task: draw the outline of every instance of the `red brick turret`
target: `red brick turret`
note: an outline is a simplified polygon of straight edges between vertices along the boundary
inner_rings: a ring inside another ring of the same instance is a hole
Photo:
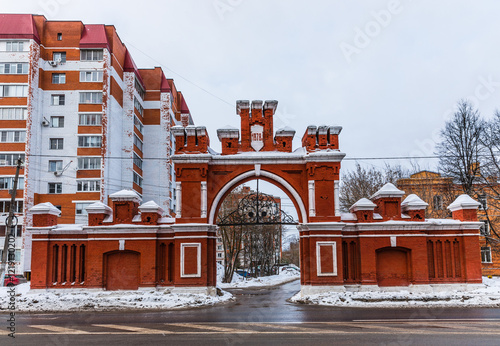
[[[145,203],[138,207],[141,213],[141,221],[143,224],[147,224],[154,225],[158,224],[158,220],[161,218],[164,211],[158,204],[153,201],[148,201],[150,202]]]
[[[477,210],[481,204],[470,197],[466,194],[462,194],[452,203],[447,207],[452,213],[452,217],[457,220],[464,221],[478,221],[477,216]]]
[[[383,221],[390,220],[401,220],[401,199],[405,192],[400,190],[391,183],[387,183],[370,198],[377,206],[374,212],[380,214],[382,217]]]
[[[33,215],[33,227],[48,227],[57,225],[57,217],[61,216],[61,211],[49,202],[45,203],[41,203],[36,205],[29,210]]]
[[[113,224],[131,224],[135,215],[138,215],[138,207],[142,199],[141,199],[137,193],[131,190],[122,190],[112,194],[109,197],[112,202],[113,216]]]

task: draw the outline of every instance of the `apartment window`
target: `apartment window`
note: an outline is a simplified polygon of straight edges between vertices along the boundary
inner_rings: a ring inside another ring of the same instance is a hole
[[[139,186],[142,187],[143,178],[138,175],[137,173],[133,172],[133,182]]]
[[[482,263],[492,263],[491,250],[491,248],[489,247],[481,247],[481,259]]]
[[[103,72],[101,71],[81,71],[80,74],[80,82],[102,82],[103,80]]]
[[[133,162],[138,168],[142,170],[142,167],[143,161],[134,151],[133,156]]]
[[[488,208],[487,201],[487,195],[485,194],[482,194],[478,195],[478,202],[481,203],[480,209],[485,210]]]
[[[53,55],[53,61],[60,63],[65,63],[66,61],[66,52],[54,52]]]
[[[134,115],[134,123],[135,127],[139,130],[140,133],[143,133],[143,129],[144,127],[142,123],[137,116]]]
[[[7,143],[12,142],[10,143],[17,142],[25,142],[26,138],[26,131],[18,130],[20,131],[14,130],[3,130],[5,131],[0,131],[0,142]]]
[[[99,50],[81,50],[81,60],[84,61],[98,61],[103,60],[103,50],[101,49]]]
[[[101,104],[102,102],[102,92],[80,92],[80,103],[83,104]]]
[[[135,88],[141,98],[142,99],[144,100],[145,95],[145,91],[138,79],[136,77],[135,82]]]
[[[101,136],[80,136],[78,139],[78,146],[81,147],[101,147]]]
[[[58,106],[65,105],[65,95],[63,94],[59,94],[55,95],[51,95],[51,105],[52,105]]]
[[[80,192],[87,192],[100,191],[100,181],[98,180],[78,180],[77,183],[77,191]]]
[[[11,203],[10,200],[6,200],[4,201],[0,201],[0,213],[8,213],[10,210]],[[14,206],[14,212],[17,213],[23,213],[23,201],[16,200]]]
[[[217,253],[217,258],[222,258],[223,256],[222,255],[224,254],[220,253]]]
[[[62,183],[48,183],[48,193],[51,194],[61,194],[62,192]]]
[[[50,126],[54,128],[60,128],[64,127],[64,117],[62,116],[51,116],[50,119]]]
[[[26,119],[27,115],[27,108],[22,108],[16,107],[18,108],[0,108],[0,120],[22,120]]]
[[[101,167],[101,158],[99,157],[81,157],[83,158],[78,158],[78,169],[100,169]]]
[[[17,164],[17,160],[20,159],[23,163],[25,159],[25,155],[23,154],[0,154],[0,166],[16,166]]]
[[[218,251],[222,251],[223,250],[223,246],[221,245],[217,245],[217,249]]]
[[[78,215],[87,215],[86,207],[87,207],[92,204],[93,204],[93,202],[89,203],[89,202],[85,203],[76,203],[75,206],[75,214]]]
[[[143,108],[138,99],[134,97],[134,107],[138,110],[139,114],[143,115]]]
[[[65,84],[66,80],[66,74],[64,73],[53,73],[52,76],[52,83],[55,84]]]
[[[79,125],[86,126],[90,126],[101,125],[101,114],[80,114],[79,117]]]
[[[50,138],[50,149],[59,150],[63,149],[63,139],[61,138]]]
[[[0,85],[0,97],[27,97],[28,93],[28,86],[26,85]]]
[[[61,160],[49,160],[49,172],[53,172],[62,171],[63,167],[63,161]]]
[[[14,177],[0,177],[0,190],[9,190],[13,188],[14,182]],[[24,189],[24,178],[19,176],[17,188],[21,190]]]
[[[136,145],[139,150],[142,151],[143,149],[143,143],[135,133],[134,135],[134,145]]]
[[[58,33],[57,35],[57,39],[58,41],[62,41],[62,33]]]
[[[24,51],[24,42],[22,41],[10,41],[6,42],[6,51],[18,52],[19,51]]]
[[[0,74],[28,74],[28,63],[0,63]]]

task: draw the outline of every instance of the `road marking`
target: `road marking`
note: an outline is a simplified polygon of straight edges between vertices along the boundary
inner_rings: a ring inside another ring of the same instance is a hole
[[[165,330],[153,329],[140,327],[136,327],[127,325],[107,324],[93,324],[92,326],[107,328],[117,329],[140,334],[173,334],[173,332]]]
[[[333,333],[338,333],[338,331],[328,330],[323,330],[316,328],[312,327],[310,328],[306,328],[294,326],[289,326],[280,324],[264,323],[251,323],[252,326],[259,326],[268,328],[272,328],[284,330],[301,332],[308,333],[319,333],[317,332],[330,334]]]
[[[477,322],[496,321],[500,322],[500,318],[495,318],[473,319],[444,319],[432,318],[426,319],[420,318],[422,319],[383,319],[361,320],[352,320],[352,322],[369,322],[376,323],[383,322],[381,323],[394,322],[450,322]],[[340,320],[339,322],[316,322],[319,323],[346,323]]]
[[[40,329],[48,331],[55,333],[64,334],[89,334],[89,332],[76,329],[58,326],[50,325],[31,325],[28,327]]]
[[[256,333],[256,331],[251,331],[243,329],[237,329],[224,327],[220,327],[211,325],[200,324],[182,323],[166,323],[165,325],[169,326],[182,327],[198,329],[209,330],[218,332],[229,333]],[[179,331],[174,333],[184,333]]]

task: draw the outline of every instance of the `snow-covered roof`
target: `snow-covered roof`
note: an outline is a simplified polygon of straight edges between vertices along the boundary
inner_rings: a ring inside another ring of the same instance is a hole
[[[157,203],[152,200],[151,200],[139,206],[139,208],[138,208],[141,212],[142,213],[157,213],[162,214],[164,211]]]
[[[404,191],[400,190],[394,185],[391,183],[386,183],[385,185],[374,194],[371,197],[372,200],[380,198],[402,197],[405,194]]]
[[[108,206],[103,203],[98,201],[86,207],[85,210],[86,210],[88,214],[105,214],[109,215],[112,211],[112,209]]]
[[[468,195],[466,194],[462,194],[452,203],[448,206],[448,209],[453,212],[454,211],[464,209],[478,209],[481,204],[473,199]]]
[[[286,126],[286,127],[281,128],[276,131],[276,136],[291,136],[293,137],[295,135],[296,131],[290,127]]]
[[[402,209],[405,210],[420,210],[425,209],[429,205],[428,204],[415,194],[409,194],[401,204]]]
[[[62,212],[51,203],[49,202],[44,202],[46,203],[41,203],[34,206],[29,210],[32,214],[48,214],[60,216]]]
[[[356,215],[351,213],[341,213],[341,221],[356,221],[357,219]]]
[[[239,138],[239,129],[229,126],[227,126],[223,128],[217,130],[217,135],[220,141],[223,138]]]
[[[120,191],[119,191],[109,195],[109,198],[114,201],[117,200],[124,200],[128,201],[132,200],[132,201],[136,200],[140,202],[141,201],[143,200],[141,198],[135,191],[131,190],[125,189]]]
[[[377,205],[373,203],[373,202],[366,198],[362,198],[359,200],[351,206],[349,210],[352,212],[354,212],[360,210],[371,210],[373,211],[376,207]]]

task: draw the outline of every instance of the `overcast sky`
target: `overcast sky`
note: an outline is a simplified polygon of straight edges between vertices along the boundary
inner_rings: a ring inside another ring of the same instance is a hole
[[[459,99],[468,98],[478,107],[483,116],[488,117],[500,106],[500,20],[500,1],[491,0],[461,1],[394,0],[388,1],[203,0],[128,1],[25,0],[21,1],[2,1],[1,12],[45,14],[49,20],[80,20],[87,24],[112,24],[131,51],[138,67],[162,66],[185,96],[196,124],[208,126],[212,148],[221,151],[215,130],[228,124],[239,128],[239,118],[235,112],[235,101],[239,99],[275,99],[279,101],[275,129],[286,125],[296,129],[296,148],[308,124],[342,125],[340,145],[349,158],[417,156],[432,155],[438,132]],[[421,167],[435,169],[437,160],[419,160]],[[382,160],[360,161],[380,168],[385,164]],[[351,168],[354,161],[344,161],[344,167]]]

